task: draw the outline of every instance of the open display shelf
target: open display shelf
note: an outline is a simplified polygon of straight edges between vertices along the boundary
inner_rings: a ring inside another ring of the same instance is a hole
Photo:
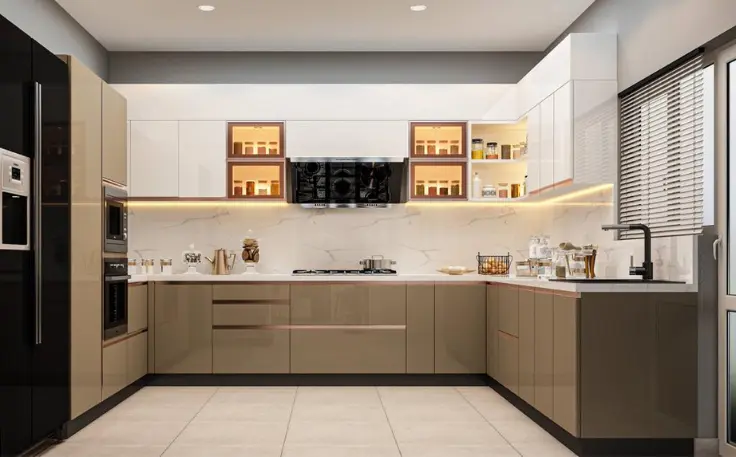
[[[227,178],[228,186],[227,195],[229,199],[284,199],[285,176],[284,124],[273,122],[256,122],[252,123],[238,122],[229,122],[228,127]]]
[[[524,195],[516,198],[484,198],[480,195],[474,195],[474,180],[476,172],[481,180],[481,188],[485,185],[493,185],[497,192],[504,185],[509,187],[509,197],[511,193],[510,187],[514,184],[521,184],[525,182],[525,177],[527,173],[526,150],[527,133],[526,118],[516,123],[469,123],[470,139],[482,139],[484,148],[482,153],[486,156],[487,143],[492,142],[497,143],[496,150],[498,157],[494,159],[478,158],[473,158],[471,141],[467,152],[469,160],[468,177],[470,201],[475,202],[508,202],[519,201]],[[504,151],[508,151],[507,158],[503,158]]]
[[[414,159],[451,160],[463,159],[466,146],[466,138],[467,124],[463,122],[411,122],[411,146],[410,157]]]
[[[463,200],[467,198],[467,187],[466,183],[467,169],[467,165],[465,161],[453,162],[449,162],[445,161],[441,163],[425,162],[412,162],[411,167],[411,199]]]
[[[228,124],[228,158],[235,158],[246,159],[250,158],[255,159],[266,158],[271,159],[284,157],[284,127],[283,123],[242,123],[232,122]]]

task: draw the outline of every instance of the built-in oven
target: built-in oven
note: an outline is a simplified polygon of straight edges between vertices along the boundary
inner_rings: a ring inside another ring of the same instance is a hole
[[[31,182],[30,159],[15,153],[0,148],[0,190],[2,207],[0,211],[0,250],[30,250],[30,186]]]
[[[103,307],[103,335],[105,340],[113,338],[117,336],[126,334],[128,326],[128,281],[130,277],[127,273],[127,258],[108,258],[104,260]]]
[[[104,252],[111,253],[127,253],[128,249],[128,233],[127,192],[123,189],[109,185],[104,185]]]

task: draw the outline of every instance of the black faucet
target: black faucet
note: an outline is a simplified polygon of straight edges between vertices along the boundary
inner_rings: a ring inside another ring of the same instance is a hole
[[[653,265],[652,261],[651,232],[649,227],[643,224],[633,224],[627,225],[616,224],[612,225],[603,225],[601,228],[606,231],[611,230],[642,230],[644,234],[644,254],[645,256],[644,261],[641,267],[630,266],[629,271],[629,275],[640,275],[644,281],[653,280]]]

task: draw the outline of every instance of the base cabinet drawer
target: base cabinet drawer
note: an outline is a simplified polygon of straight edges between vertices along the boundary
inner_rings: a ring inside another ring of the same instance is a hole
[[[265,374],[289,372],[289,329],[225,329],[213,331],[213,371],[217,374],[240,373],[258,373]]]
[[[498,332],[498,381],[505,387],[514,393],[518,395],[519,391],[519,343],[518,338],[507,334],[503,332]]]
[[[102,400],[106,399],[121,390],[127,386],[127,355],[128,341],[124,340],[103,348],[102,387]]]
[[[406,333],[404,329],[352,329],[337,328],[333,329],[291,329],[291,373],[406,373]]]
[[[148,360],[147,362],[148,344],[148,332],[143,332],[127,340],[127,384],[129,385],[135,382],[147,374]]]

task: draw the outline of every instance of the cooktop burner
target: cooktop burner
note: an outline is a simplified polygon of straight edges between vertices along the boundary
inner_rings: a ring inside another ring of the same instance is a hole
[[[305,276],[336,276],[359,275],[396,275],[397,271],[390,269],[353,270],[343,269],[333,269],[331,270],[293,270],[292,275]]]

